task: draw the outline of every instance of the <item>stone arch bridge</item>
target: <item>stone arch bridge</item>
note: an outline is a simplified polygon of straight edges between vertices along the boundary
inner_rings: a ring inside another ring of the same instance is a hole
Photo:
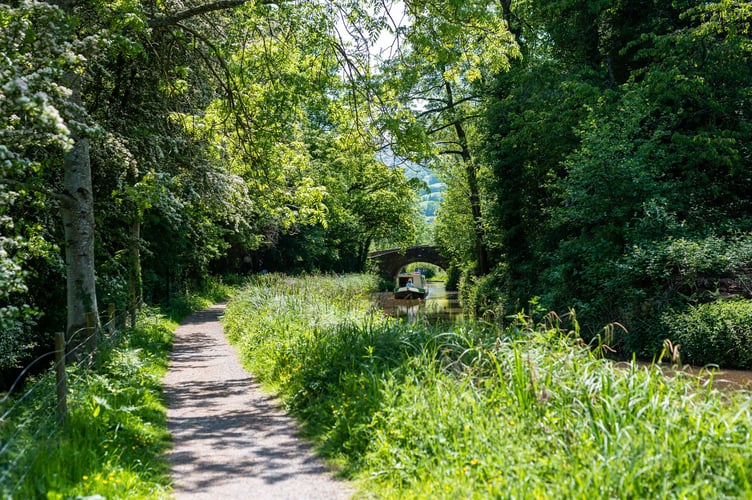
[[[378,267],[378,272],[381,277],[388,280],[393,280],[404,266],[416,262],[427,262],[438,266],[444,269],[448,268],[449,264],[448,260],[439,254],[437,247],[433,246],[424,245],[420,246],[409,247],[405,249],[397,248],[368,253],[368,259]]]

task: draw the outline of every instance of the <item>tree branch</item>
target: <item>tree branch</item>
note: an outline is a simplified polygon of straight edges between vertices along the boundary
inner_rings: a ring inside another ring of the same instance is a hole
[[[417,115],[419,117],[434,113],[440,113],[452,109],[458,105],[462,103],[470,101],[479,99],[479,96],[472,95],[467,97],[466,97],[445,105],[441,107],[433,108],[428,109],[422,112]],[[436,100],[438,101],[446,103],[446,100]]]
[[[150,28],[166,27],[174,25],[186,19],[216,11],[231,9],[245,4],[252,0],[217,0],[213,2],[188,9],[169,16],[159,17],[148,20],[147,23]],[[278,5],[280,1],[274,0],[258,0],[257,3],[261,5]]]
[[[429,130],[426,132],[429,136],[434,134],[435,133],[450,127],[454,126],[459,123],[459,120],[455,120],[444,124]]]
[[[203,60],[207,63],[207,67],[226,94],[230,107],[235,109],[234,96],[231,84],[232,80],[230,71],[223,57],[221,52],[212,42],[195,30],[175,22],[175,26],[179,27],[189,33],[197,39],[206,44],[215,55],[224,74],[224,79],[220,76],[209,62],[208,58],[201,51],[197,51]]]
[[[69,195],[52,191],[23,182],[12,179],[0,178],[0,185],[19,186],[27,190],[40,193],[64,203],[72,203],[76,200]]]

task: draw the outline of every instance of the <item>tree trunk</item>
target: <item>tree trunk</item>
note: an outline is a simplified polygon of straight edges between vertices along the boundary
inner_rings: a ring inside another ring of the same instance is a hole
[[[62,204],[61,210],[64,228],[67,288],[67,334],[69,339],[77,332],[83,330],[87,337],[91,336],[91,347],[96,347],[96,335],[93,335],[99,326],[95,279],[94,254],[94,219],[91,169],[89,151],[89,139],[82,135],[80,131],[73,131],[74,147],[64,155],[64,193],[70,198]],[[70,100],[75,107],[82,109],[80,77],[71,74],[69,83],[72,93]],[[75,116],[76,120],[83,121],[82,116]]]
[[[367,264],[368,252],[371,245],[372,239],[370,236],[363,241],[359,247],[357,256],[358,260],[357,265],[359,270],[363,271],[367,270]]]
[[[483,225],[479,184],[478,183],[476,167],[469,148],[467,136],[461,119],[454,117],[454,127],[460,147],[460,156],[463,162],[465,168],[466,178],[470,195],[470,201],[472,214],[476,256],[478,260],[478,271],[480,275],[486,275],[489,271],[488,256],[485,244],[485,233]],[[449,108],[453,108],[455,104],[454,101],[452,87],[449,82],[445,82],[445,88],[447,96],[447,104]]]

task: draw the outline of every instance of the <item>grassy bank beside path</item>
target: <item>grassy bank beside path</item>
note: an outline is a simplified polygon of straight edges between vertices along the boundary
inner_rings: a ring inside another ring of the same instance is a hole
[[[438,326],[420,322],[406,323],[383,315],[369,303],[365,293],[374,282],[371,276],[332,277],[267,275],[256,278],[228,305],[225,322],[227,333],[240,350],[248,367],[265,384],[277,392],[326,456],[342,465],[344,473],[358,480],[365,494],[383,498],[752,498],[752,413],[750,392],[717,391],[711,381],[680,375],[668,379],[656,366],[623,369],[599,358],[579,341],[575,322],[566,326],[553,314],[535,323],[523,315],[506,328],[481,323]]]
[[[217,284],[200,293],[174,298],[171,309],[148,308],[142,311],[135,329],[122,331],[121,340],[111,347],[102,348],[97,357],[97,366],[91,369],[71,362],[67,368],[68,386],[68,413],[66,425],[60,429],[49,415],[54,416],[55,379],[51,374],[42,376],[41,382],[49,386],[39,397],[23,401],[21,416],[38,415],[21,429],[15,421],[4,422],[0,430],[0,447],[5,447],[7,435],[20,444],[24,455],[12,456],[5,452],[3,456],[16,464],[6,472],[6,464],[0,464],[4,479],[0,483],[0,498],[38,498],[57,499],[82,498],[133,499],[171,498],[171,482],[169,466],[165,454],[170,444],[161,380],[167,369],[173,331],[184,316],[227,298],[230,289]],[[51,405],[53,412],[45,411]]]

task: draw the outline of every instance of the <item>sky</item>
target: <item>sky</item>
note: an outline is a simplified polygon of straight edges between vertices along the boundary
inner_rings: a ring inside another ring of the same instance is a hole
[[[398,45],[393,33],[385,29],[381,33],[372,46],[368,47],[372,63],[375,66],[380,60],[387,59],[395,55]],[[399,27],[404,26],[409,22],[405,10],[405,6],[402,0],[384,0],[382,4],[389,10],[388,21],[392,27],[392,31]],[[347,26],[347,23],[344,18],[347,13],[341,12],[337,23],[338,31],[344,42],[354,43],[354,39],[350,34],[352,28]],[[369,9],[373,13],[373,9]]]

